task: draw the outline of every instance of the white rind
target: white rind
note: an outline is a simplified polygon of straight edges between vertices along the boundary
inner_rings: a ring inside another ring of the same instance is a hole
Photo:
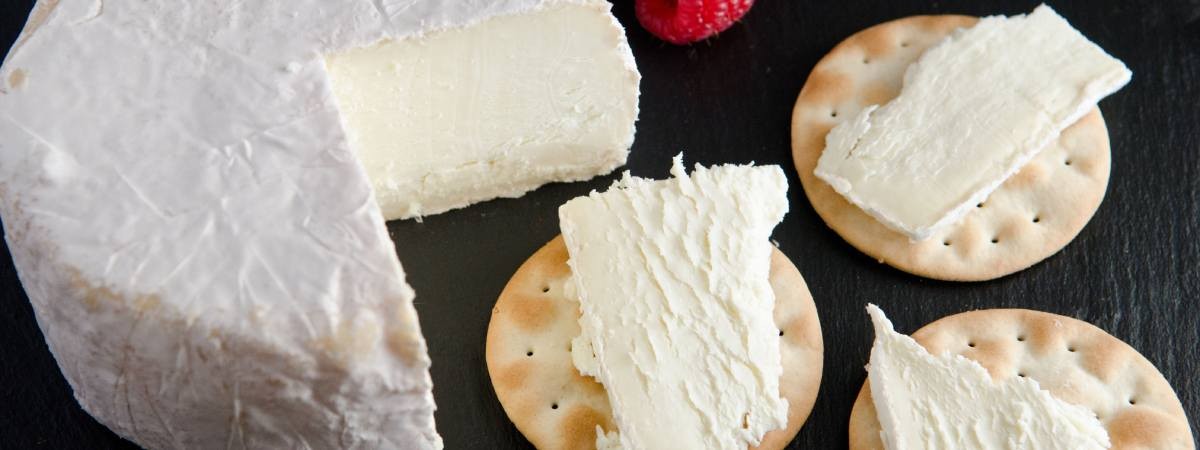
[[[429,362],[408,287],[366,176],[346,142],[321,59],[322,54],[537,8],[541,1],[260,0],[242,3],[42,1],[0,72],[0,208],[9,247],[48,344],[83,408],[120,435],[149,448],[440,448],[442,443],[434,428]],[[562,0],[594,5],[599,0]]]

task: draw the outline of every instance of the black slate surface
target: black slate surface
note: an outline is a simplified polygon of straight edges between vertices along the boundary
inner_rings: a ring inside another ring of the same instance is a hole
[[[804,274],[815,298],[825,333],[825,375],[813,413],[790,448],[845,448],[849,411],[863,378],[871,335],[863,304],[879,303],[904,333],[942,316],[971,309],[1009,307],[1038,309],[1081,318],[1128,342],[1158,366],[1177,391],[1196,431],[1200,426],[1200,149],[1200,2],[1057,1],[1051,5],[1091,39],[1128,64],[1134,73],[1133,83],[1101,104],[1112,139],[1113,169],[1106,200],[1080,236],[1057,255],[1020,273],[995,281],[963,284],[926,280],[883,266],[856,251],[823,224],[809,205],[792,167],[788,137],[791,107],[810,69],[827,50],[851,33],[882,21],[917,14],[1012,14],[1030,11],[1038,1],[820,1],[760,0],[742,22],[715,39],[683,48],[662,43],[640,28],[633,16],[632,1],[619,0],[614,11],[625,27],[643,77],[640,122],[628,168],[636,175],[665,178],[671,155],[684,150],[689,162],[781,164],[789,174],[791,211],[773,236]],[[484,338],[492,304],[511,274],[526,257],[557,233],[556,207],[572,197],[609,185],[615,175],[588,182],[547,186],[520,199],[494,201],[418,221],[392,222],[388,226],[417,295],[417,304],[433,362],[438,427],[449,449],[531,448],[507,419],[493,393],[483,359]],[[5,247],[0,245],[0,448],[134,448],[80,410],[46,346]],[[33,2],[26,0],[0,2],[0,44],[6,50],[16,38]]]

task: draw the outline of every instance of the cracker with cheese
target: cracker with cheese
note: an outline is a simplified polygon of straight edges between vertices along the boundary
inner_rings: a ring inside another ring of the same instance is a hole
[[[817,313],[802,277],[789,260],[766,240],[786,208],[785,181],[777,168],[722,166],[685,175],[677,160],[674,179],[657,181],[627,178],[607,192],[576,199],[559,209],[565,239],[556,239],[535,254],[518,270],[496,303],[488,332],[487,363],[498,398],[520,431],[539,448],[591,448],[619,444],[627,448],[783,448],[791,440],[812,409],[820,379],[823,349]]]
[[[921,328],[910,337],[897,333],[878,307],[868,307],[877,334],[870,358],[869,375],[854,405],[849,426],[851,450],[879,450],[979,448],[1039,448],[1192,449],[1195,445],[1186,416],[1176,393],[1154,365],[1127,344],[1084,321],[1043,312],[1017,309],[978,310],[945,317]]]
[[[967,281],[992,279],[1021,270],[1057,252],[1076,236],[1098,208],[1108,184],[1110,157],[1107,129],[1094,102],[1129,81],[1129,71],[1073,29],[1045,5],[1026,16],[977,19],[963,16],[922,16],[905,18],[868,28],[843,41],[815,66],[794,106],[792,124],[792,146],[795,165],[809,201],[828,226],[861,251],[896,268],[930,278]]]

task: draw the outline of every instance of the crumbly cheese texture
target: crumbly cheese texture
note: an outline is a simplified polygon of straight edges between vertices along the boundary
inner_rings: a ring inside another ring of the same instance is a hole
[[[350,143],[365,166],[386,219],[394,219],[434,214],[496,197],[516,197],[547,182],[584,180],[624,165],[633,137],[637,113],[639,76],[623,33],[604,2],[550,3],[529,13],[494,17],[470,27],[443,30],[330,55],[326,58],[336,99],[349,132]]]
[[[569,253],[573,287],[581,305],[581,336],[572,341],[573,358],[580,372],[595,377],[605,386],[619,433],[597,431],[597,448],[654,449],[741,449],[759,443],[764,433],[787,425],[787,402],[779,395],[780,360],[778,331],[773,322],[774,295],[769,283],[770,233],[788,210],[786,177],[777,166],[740,166],[696,167],[689,177],[677,156],[669,180],[650,180],[626,176],[606,192],[576,198],[559,207],[560,226]]]
[[[493,18],[555,13],[607,14],[608,3],[598,0],[418,1],[320,0],[261,0],[244,2],[60,1],[40,1],[0,71],[0,209],[8,245],[49,347],[83,408],[119,435],[148,448],[438,448],[428,357],[408,287],[367,174],[345,132],[324,56],[445,30],[481,25]]]
[[[881,428],[881,437],[887,450],[992,449],[1103,449],[1111,447],[1107,431],[1090,410],[1055,398],[1031,379],[1018,376],[995,382],[981,365],[960,355],[932,355],[910,337],[897,333],[882,311],[874,305],[867,305],[876,335],[870,356],[869,383]]]
[[[814,173],[846,198],[884,224],[917,240],[924,240],[943,227],[954,224],[1100,100],[1128,83],[1132,73],[1120,62],[1089,41],[1049,7],[1044,4],[1025,16],[983,18],[972,28],[959,31],[926,52],[906,71],[900,96],[885,105],[869,107],[831,130]]]

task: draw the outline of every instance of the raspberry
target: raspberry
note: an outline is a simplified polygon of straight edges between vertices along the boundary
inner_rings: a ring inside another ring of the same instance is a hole
[[[636,0],[635,8],[637,18],[644,28],[656,36],[670,43],[680,45],[698,41],[716,34],[728,28],[745,14],[750,8],[755,0]]]

